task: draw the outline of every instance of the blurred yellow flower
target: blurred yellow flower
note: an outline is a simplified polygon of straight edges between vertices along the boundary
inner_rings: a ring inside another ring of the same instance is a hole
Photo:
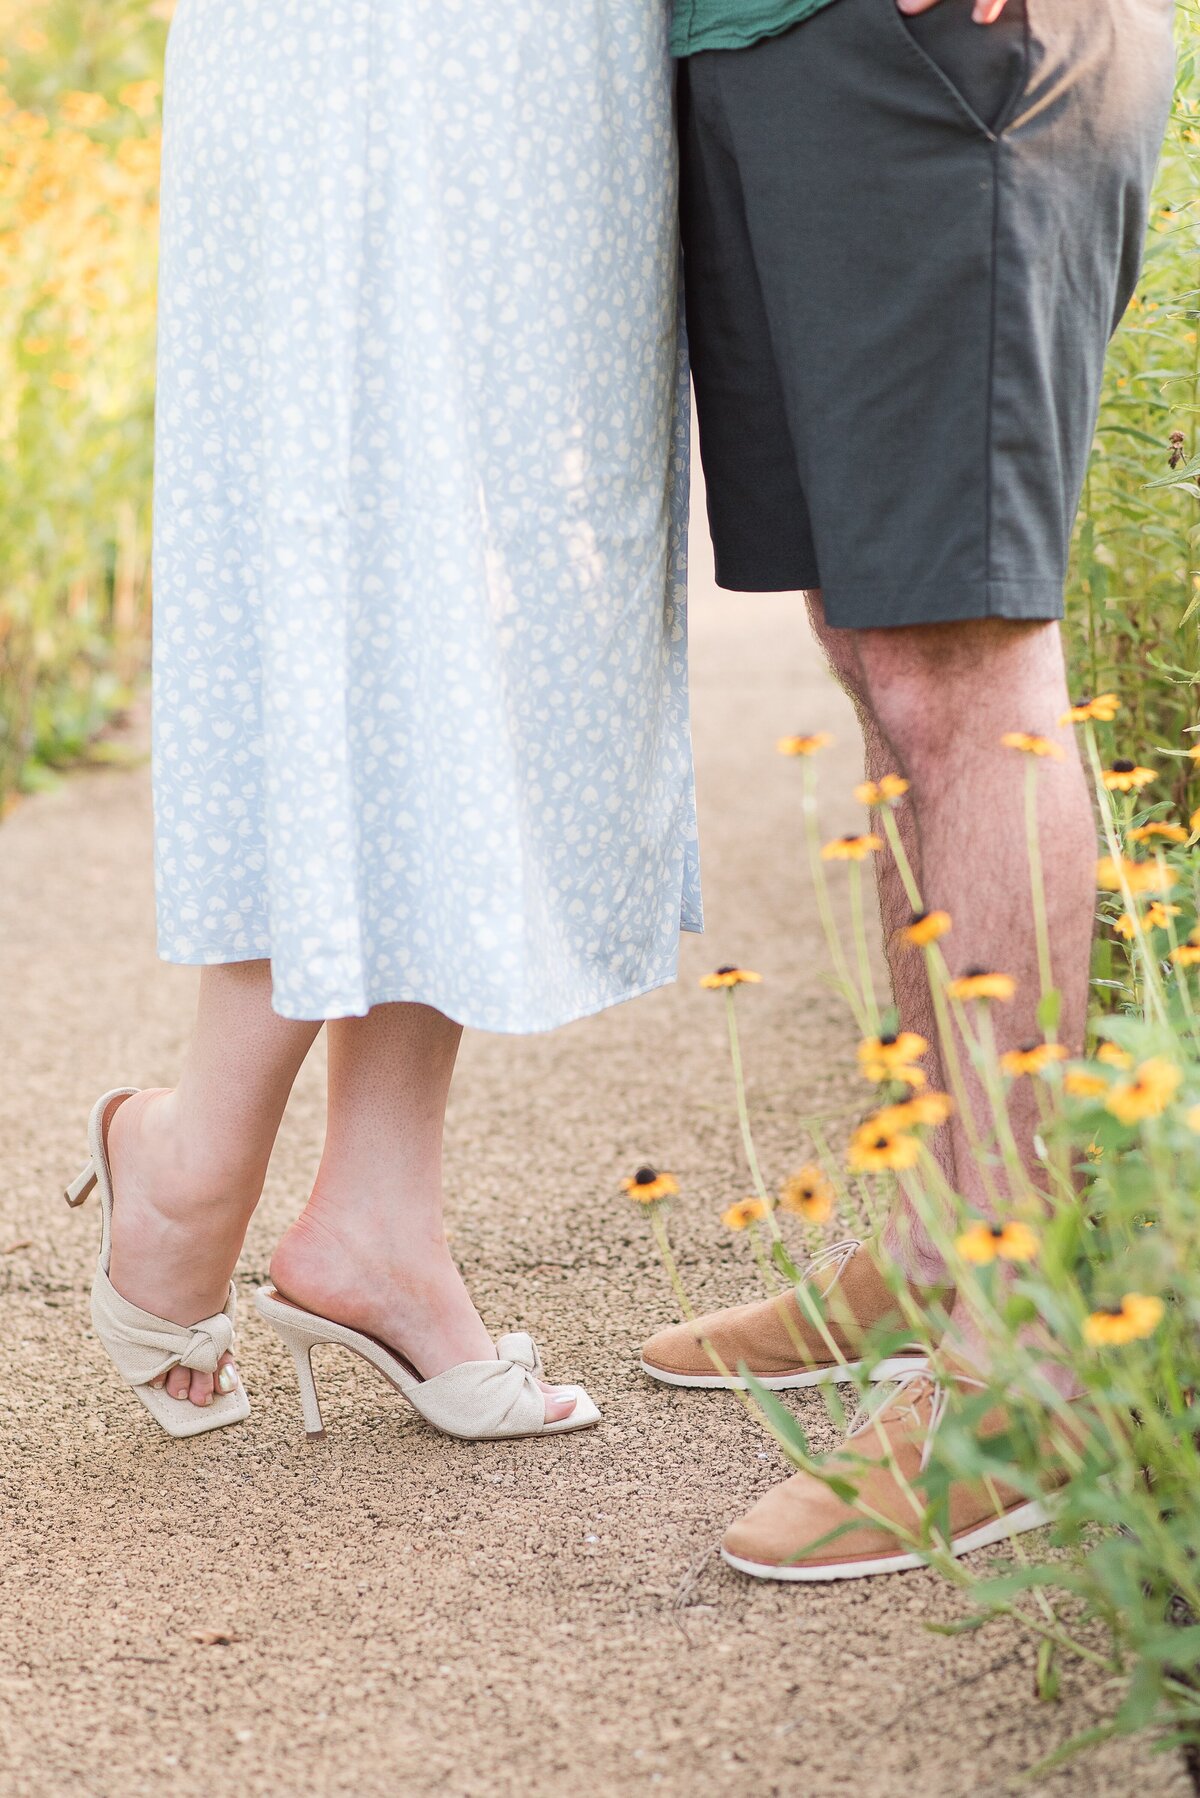
[[[146,79],[125,84],[118,92],[118,99],[121,104],[141,116],[152,116],[157,107],[160,90],[159,82],[153,79]]]
[[[1170,869],[1155,862],[1125,859],[1119,864],[1109,855],[1097,862],[1096,877],[1097,885],[1104,891],[1121,891],[1123,883],[1133,895],[1148,892],[1169,892],[1176,883],[1176,877]]]
[[[1194,1105],[1184,1115],[1184,1121],[1188,1127],[1196,1133],[1200,1133],[1200,1105]]]
[[[941,909],[914,913],[909,922],[901,931],[902,940],[911,946],[925,947],[935,942],[948,933],[952,927],[951,915]]]
[[[883,1108],[871,1120],[872,1125],[886,1132],[907,1131],[926,1126],[936,1127],[945,1123],[954,1112],[953,1100],[943,1092],[921,1093],[903,1102]]]
[[[1039,1074],[1052,1063],[1066,1059],[1068,1052],[1062,1044],[1042,1042],[1030,1044],[1018,1049],[1005,1052],[1000,1058],[1000,1064],[1003,1071],[1013,1077]]]
[[[999,1258],[1011,1262],[1026,1262],[1036,1258],[1040,1246],[1037,1234],[1026,1224],[1015,1219],[1001,1225],[978,1222],[957,1237],[956,1247],[964,1259],[976,1265],[987,1265]]]
[[[1102,1097],[1108,1092],[1109,1082],[1105,1077],[1083,1068],[1068,1070],[1064,1077],[1064,1090],[1072,1096],[1083,1098]]]
[[[1139,1065],[1131,1077],[1114,1085],[1106,1097],[1106,1108],[1123,1123],[1129,1125],[1162,1116],[1182,1082],[1182,1072],[1164,1057],[1152,1057]]]
[[[1003,746],[1011,748],[1034,757],[1061,760],[1065,758],[1065,752],[1061,745],[1043,736],[1024,732],[1010,732],[1003,735],[1000,740]]]
[[[757,972],[731,965],[721,967],[713,973],[701,977],[699,984],[705,990],[729,989],[742,984],[760,984],[764,978]]]
[[[111,116],[112,109],[104,96],[98,93],[69,90],[59,97],[58,107],[60,115],[70,124],[85,128],[101,124]]]
[[[1170,958],[1178,966],[1187,968],[1200,964],[1200,941],[1196,940],[1200,933],[1194,931],[1188,942],[1177,946],[1170,951]]]
[[[1157,778],[1155,770],[1140,765],[1128,759],[1116,760],[1110,769],[1104,771],[1102,775],[1103,785],[1110,791],[1130,792],[1138,790]]]
[[[1073,703],[1070,708],[1059,720],[1060,724],[1077,723],[1092,721],[1099,722],[1112,722],[1120,705],[1117,695],[1113,693],[1105,693],[1090,699],[1079,700]]]
[[[889,774],[882,777],[879,782],[866,781],[854,788],[854,796],[861,803],[869,807],[877,807],[891,804],[909,791],[910,783],[905,779],[896,775]]]
[[[1133,1056],[1113,1042],[1105,1041],[1096,1049],[1096,1058],[1101,1062],[1107,1065],[1123,1069],[1133,1066]]]
[[[1138,843],[1158,839],[1177,844],[1188,842],[1189,831],[1181,825],[1167,822],[1152,822],[1132,829],[1128,833],[1129,841]]]
[[[913,1032],[902,1032],[898,1034],[886,1034],[860,1042],[857,1052],[861,1072],[865,1078],[877,1082],[895,1079],[919,1088],[925,1084],[925,1073],[912,1065],[928,1051],[929,1045],[925,1038]]]
[[[760,1197],[749,1197],[730,1206],[721,1216],[721,1222],[733,1231],[742,1231],[750,1225],[763,1219],[768,1215],[768,1206]]]
[[[890,1129],[877,1117],[868,1120],[856,1130],[851,1140],[848,1159],[851,1170],[857,1172],[873,1172],[910,1169],[919,1163],[921,1151],[919,1140],[907,1131]]]
[[[1118,1306],[1100,1308],[1089,1315],[1083,1326],[1084,1340],[1091,1346],[1122,1345],[1151,1336],[1161,1322],[1165,1308],[1161,1298],[1134,1293],[1125,1294]]]
[[[660,1173],[649,1167],[641,1167],[635,1175],[622,1181],[621,1189],[638,1203],[647,1204],[655,1203],[678,1194],[679,1189],[676,1177],[669,1173]]]
[[[783,1185],[780,1198],[780,1208],[813,1224],[825,1224],[833,1214],[836,1198],[835,1187],[818,1165],[806,1164]]]
[[[864,860],[871,854],[882,849],[884,845],[882,839],[872,833],[842,837],[824,845],[821,851],[821,859],[828,861],[839,860],[859,862]]]
[[[978,969],[973,969],[948,983],[947,991],[952,998],[966,1001],[974,999],[1007,1001],[1012,999],[1018,985],[1013,978],[1005,974]]]
[[[835,741],[830,734],[825,732],[819,732],[809,735],[797,735],[782,737],[776,744],[777,752],[785,756],[802,757],[812,756]]]

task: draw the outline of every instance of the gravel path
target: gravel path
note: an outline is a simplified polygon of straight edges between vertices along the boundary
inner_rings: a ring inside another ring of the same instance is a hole
[[[798,1110],[846,1111],[855,1101],[852,1030],[821,982],[824,964],[797,836],[798,771],[771,750],[784,730],[834,729],[826,789],[846,796],[859,770],[849,710],[816,663],[796,601],[717,598],[702,568],[695,600],[695,700],[710,935],[685,942],[681,985],[549,1039],[468,1041],[448,1131],[454,1243],[489,1323],[534,1331],[557,1378],[583,1378],[607,1412],[597,1432],[531,1443],[473,1446],[436,1437],[386,1388],[345,1358],[325,1361],[326,1443],[305,1444],[290,1365],[247,1305],[240,1354],[255,1411],[248,1427],[174,1446],[117,1387],[85,1321],[98,1212],[67,1213],[57,1194],[81,1158],[86,1110],[107,1084],[170,1082],[188,1025],[193,975],[157,965],[152,951],[146,770],[82,775],[19,808],[0,833],[0,1261],[5,1320],[0,1667],[0,1791],[8,1798],[205,1798],[220,1790],[277,1797],[615,1793],[961,1798],[1010,1792],[1021,1769],[1097,1718],[1098,1702],[1075,1671],[1058,1706],[1035,1704],[1031,1644],[1002,1624],[954,1638],[922,1627],[963,1614],[962,1601],[931,1574],[805,1590],[754,1585],[722,1567],[711,1551],[723,1525],[781,1473],[776,1453],[728,1396],[654,1389],[634,1368],[637,1341],[673,1310],[642,1219],[615,1189],[641,1159],[674,1168],[685,1189],[673,1222],[692,1293],[714,1303],[755,1292],[747,1249],[716,1222],[722,1205],[746,1190],[724,1050],[722,1005],[695,985],[705,969],[735,958],[766,973],[767,984],[740,997],[747,1062],[769,1178],[792,1171]],[[302,1202],[320,1148],[320,1053],[300,1082],[240,1269],[244,1295],[263,1276],[274,1237]],[[1191,1792],[1177,1761],[1123,1743],[1025,1791],[1147,1797]],[[829,1438],[819,1398],[795,1398],[817,1441]],[[849,829],[858,812],[847,796],[830,804],[828,829]]]

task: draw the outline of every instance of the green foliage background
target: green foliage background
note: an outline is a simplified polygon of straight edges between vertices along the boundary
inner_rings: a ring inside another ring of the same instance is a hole
[[[0,355],[0,802],[50,769],[95,752],[97,733],[127,701],[147,661],[153,380],[154,152],[159,137],[157,89],[171,0],[0,0]],[[1093,464],[1080,522],[1070,596],[1070,654],[1077,688],[1122,690],[1143,748],[1179,745],[1194,716],[1194,687],[1200,675],[1200,580],[1194,548],[1200,493],[1193,478],[1163,488],[1171,431],[1182,431],[1186,467],[1200,449],[1196,428],[1200,375],[1200,237],[1195,216],[1200,150],[1200,2],[1185,0],[1180,9],[1181,67],[1178,104],[1163,163],[1143,285],[1113,349]],[[79,95],[101,95],[108,109],[91,121]],[[1186,803],[1183,772],[1174,798]]]

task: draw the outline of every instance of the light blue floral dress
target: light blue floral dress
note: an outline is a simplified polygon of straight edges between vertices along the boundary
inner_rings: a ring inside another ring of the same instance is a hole
[[[674,158],[665,0],[181,0],[170,38],[164,171],[155,571],[155,791],[159,948],[166,960],[200,965],[270,957],[276,1010],[296,1019],[359,1015],[381,1001],[422,1001],[473,1027],[512,1032],[550,1028],[673,979],[680,928],[700,928],[685,640],[687,396],[680,344]]]

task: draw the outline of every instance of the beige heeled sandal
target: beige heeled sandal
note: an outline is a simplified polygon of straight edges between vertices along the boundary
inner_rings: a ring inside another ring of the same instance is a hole
[[[102,1212],[102,1239],[91,1299],[92,1322],[119,1375],[168,1434],[176,1438],[190,1437],[242,1422],[250,1415],[249,1402],[241,1382],[232,1393],[215,1392],[211,1404],[202,1407],[178,1400],[149,1383],[177,1366],[216,1375],[222,1355],[232,1351],[237,1294],[231,1281],[223,1312],[186,1327],[141,1310],[118,1294],[109,1279],[113,1193],[107,1149],[107,1129],[116,1108],[139,1089],[127,1088],[110,1091],[95,1104],[89,1123],[89,1160],[64,1194],[69,1207],[81,1206],[94,1188],[98,1190]]]
[[[256,1307],[287,1344],[296,1365],[306,1434],[315,1441],[325,1435],[311,1360],[312,1349],[321,1344],[335,1344],[353,1351],[379,1371],[437,1431],[466,1440],[492,1440],[566,1432],[593,1426],[601,1420],[601,1413],[584,1389],[575,1385],[555,1388],[563,1398],[575,1397],[575,1409],[565,1418],[548,1423],[545,1417],[545,1395],[537,1382],[542,1376],[541,1358],[531,1338],[523,1332],[504,1336],[497,1344],[497,1360],[463,1363],[424,1381],[408,1363],[380,1341],[289,1303],[270,1285],[256,1292]]]

